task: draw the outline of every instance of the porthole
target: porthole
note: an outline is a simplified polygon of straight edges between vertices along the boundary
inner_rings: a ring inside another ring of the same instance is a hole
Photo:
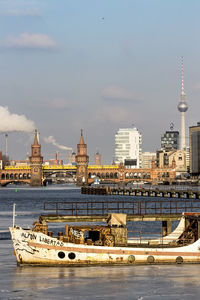
[[[62,259],[65,258],[65,253],[61,251],[59,252],[58,253],[58,257]]]
[[[77,258],[76,257],[75,253],[71,252],[68,254],[69,259],[73,260],[73,259]]]
[[[147,257],[147,262],[150,263],[154,263],[155,262],[155,258],[154,257],[150,255],[150,256]]]
[[[135,260],[135,256],[134,255],[130,255],[128,258],[128,262],[131,263],[133,263]]]
[[[182,264],[183,262],[183,258],[180,256],[179,255],[176,259],[176,263],[178,264]]]

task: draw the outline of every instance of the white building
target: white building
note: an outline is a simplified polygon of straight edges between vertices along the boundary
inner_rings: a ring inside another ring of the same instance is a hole
[[[152,167],[152,162],[153,158],[155,161],[156,157],[156,153],[154,152],[145,152],[143,153],[142,154],[142,169],[151,169]]]
[[[127,128],[119,129],[117,133],[115,135],[115,159],[117,164],[122,163],[127,167],[136,168],[141,168],[141,159],[142,151],[141,147],[142,141],[142,137],[140,133],[137,128],[133,127],[135,128]]]

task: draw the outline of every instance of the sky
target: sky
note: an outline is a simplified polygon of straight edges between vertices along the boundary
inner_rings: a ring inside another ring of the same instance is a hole
[[[39,0],[0,0],[0,148],[5,154],[5,132],[8,132],[8,151],[11,159],[24,159],[28,151],[30,153],[34,129],[39,130],[43,156],[47,158],[53,157],[54,153],[58,150],[61,156],[70,147],[76,152],[76,146],[80,138],[80,132],[82,128],[91,164],[94,160],[94,154],[98,149],[101,154],[103,163],[112,163],[114,156],[115,134],[118,129],[136,126],[141,133],[143,142],[142,151],[155,151],[160,148],[160,137],[174,122],[174,130],[180,130],[180,114],[177,109],[181,91],[181,56],[184,57],[185,98],[189,108],[186,114],[186,135],[188,143],[189,126],[194,126],[199,121],[200,101],[200,37],[199,33],[200,23],[199,13],[200,9],[200,0],[108,0]]]

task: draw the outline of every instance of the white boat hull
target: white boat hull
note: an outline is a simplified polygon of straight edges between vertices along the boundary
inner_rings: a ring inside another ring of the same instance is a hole
[[[186,246],[174,247],[142,247],[138,246],[116,247],[99,246],[82,244],[65,243],[55,238],[46,235],[40,232],[35,232],[31,230],[26,230],[16,226],[10,228],[10,231],[13,242],[14,250],[18,264],[23,265],[23,264],[48,265],[48,266],[55,265],[79,265],[102,264],[139,264],[162,263],[200,263],[200,240],[198,240],[194,243]]]

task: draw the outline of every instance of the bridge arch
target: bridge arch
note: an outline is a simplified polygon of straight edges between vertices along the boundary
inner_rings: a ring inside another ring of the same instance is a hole
[[[2,182],[2,186],[7,186],[9,184],[14,184],[12,183],[16,184],[14,183],[21,184],[29,184],[29,182],[24,180],[10,180],[8,181],[7,181],[3,183]]]

